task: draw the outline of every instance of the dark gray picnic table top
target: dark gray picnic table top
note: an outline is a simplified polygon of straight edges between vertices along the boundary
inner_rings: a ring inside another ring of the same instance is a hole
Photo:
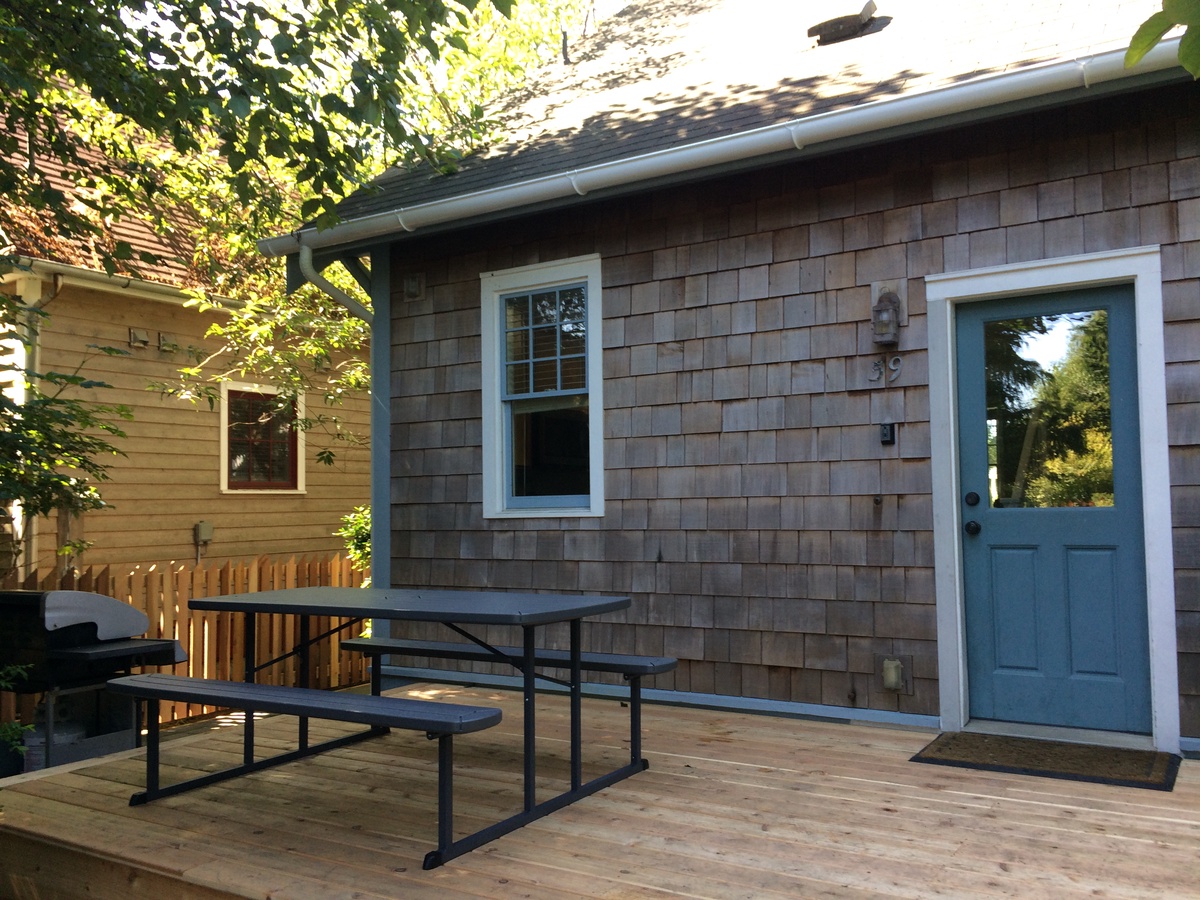
[[[312,587],[226,595],[189,600],[190,608],[205,610],[395,619],[472,624],[538,625],[589,617],[628,608],[632,600],[628,597],[547,594],[482,590],[437,590],[423,589]]]

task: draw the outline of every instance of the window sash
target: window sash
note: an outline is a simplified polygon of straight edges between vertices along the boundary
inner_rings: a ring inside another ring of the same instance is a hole
[[[588,503],[590,486],[589,410],[587,396],[566,396],[506,402],[506,500],[509,508],[578,507]]]
[[[485,518],[544,516],[603,516],[603,392],[601,362],[601,263],[598,253],[481,274],[484,391],[483,428],[483,513]],[[522,464],[535,460],[531,453],[550,463],[533,481],[523,480]],[[527,444],[514,448],[514,438]]]
[[[546,289],[513,292],[500,296],[500,307],[503,318],[503,366],[502,397],[505,401],[523,397],[550,395],[587,394],[587,285],[584,281]]]
[[[230,490],[294,490],[298,488],[298,443],[295,425],[298,413],[293,400],[286,411],[280,409],[278,400],[274,395],[244,390],[229,390],[226,397],[227,485]]]

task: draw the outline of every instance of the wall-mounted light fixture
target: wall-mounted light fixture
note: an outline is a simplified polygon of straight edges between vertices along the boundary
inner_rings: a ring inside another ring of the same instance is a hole
[[[871,311],[872,331],[873,342],[882,345],[893,345],[898,343],[899,338],[900,310],[900,299],[894,291],[882,291]]]

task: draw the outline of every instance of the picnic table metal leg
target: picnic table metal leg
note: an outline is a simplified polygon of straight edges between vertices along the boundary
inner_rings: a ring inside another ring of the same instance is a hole
[[[146,794],[148,798],[158,793],[160,783],[160,741],[159,704],[155,702],[147,701],[146,705],[147,713],[147,765]]]
[[[299,636],[300,650],[298,664],[298,678],[300,686],[306,688],[312,687],[311,680],[310,651],[310,620],[308,615],[299,615]],[[309,717],[300,716],[298,720],[298,745],[300,749],[306,749],[308,745],[309,729]]]
[[[577,791],[582,783],[582,762],[581,687],[582,676],[581,671],[581,624],[579,618],[570,621],[570,707],[571,729],[571,791]]]
[[[427,870],[442,865],[445,860],[445,855],[453,843],[453,753],[452,734],[438,735],[438,847],[436,851],[429,852],[424,859],[423,868]]]
[[[146,744],[146,782],[144,791],[134,793],[130,798],[129,805],[134,806],[142,805],[151,800],[156,799],[160,791],[160,743],[159,704],[155,701],[145,700],[147,729]],[[135,705],[140,712],[142,700],[135,697]]]
[[[630,736],[631,756],[631,763],[635,765],[641,764],[643,768],[649,767],[642,759],[641,730],[641,677],[637,675],[629,676],[630,692],[630,721],[631,732]]]
[[[534,626],[523,626],[524,649],[523,672],[524,706],[524,810],[530,812],[536,805],[536,727],[535,716],[536,694],[536,676],[535,667],[536,651]]]
[[[244,655],[245,673],[244,680],[249,683],[253,683],[256,679],[256,614],[248,611],[244,616]],[[243,746],[243,765],[251,765],[254,761],[254,716],[252,710],[244,710]]]

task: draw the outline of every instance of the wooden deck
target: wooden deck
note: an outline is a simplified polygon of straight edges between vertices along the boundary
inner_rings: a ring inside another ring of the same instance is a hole
[[[420,868],[435,831],[435,745],[412,733],[396,734],[136,808],[126,802],[144,774],[141,750],[0,784],[0,897],[27,900],[62,898],[428,898],[728,898],[1008,896],[1027,898],[1200,896],[1200,763],[1186,760],[1172,794],[913,764],[907,759],[931,739],[930,733],[651,705],[644,722],[651,769],[428,873]],[[456,740],[456,809],[460,825],[516,811],[519,805],[520,695],[500,691],[429,686],[411,693],[443,699],[499,704],[506,718],[500,727]],[[627,755],[627,709],[613,701],[584,699],[592,716],[585,731],[585,777]],[[194,771],[238,758],[240,727],[213,723],[166,744],[163,763]],[[542,698],[539,709],[541,775],[548,779],[565,775],[566,702],[558,696]],[[294,719],[276,718],[258,725],[263,740],[286,744],[294,734]],[[342,732],[337,724],[313,723],[318,735]]]

